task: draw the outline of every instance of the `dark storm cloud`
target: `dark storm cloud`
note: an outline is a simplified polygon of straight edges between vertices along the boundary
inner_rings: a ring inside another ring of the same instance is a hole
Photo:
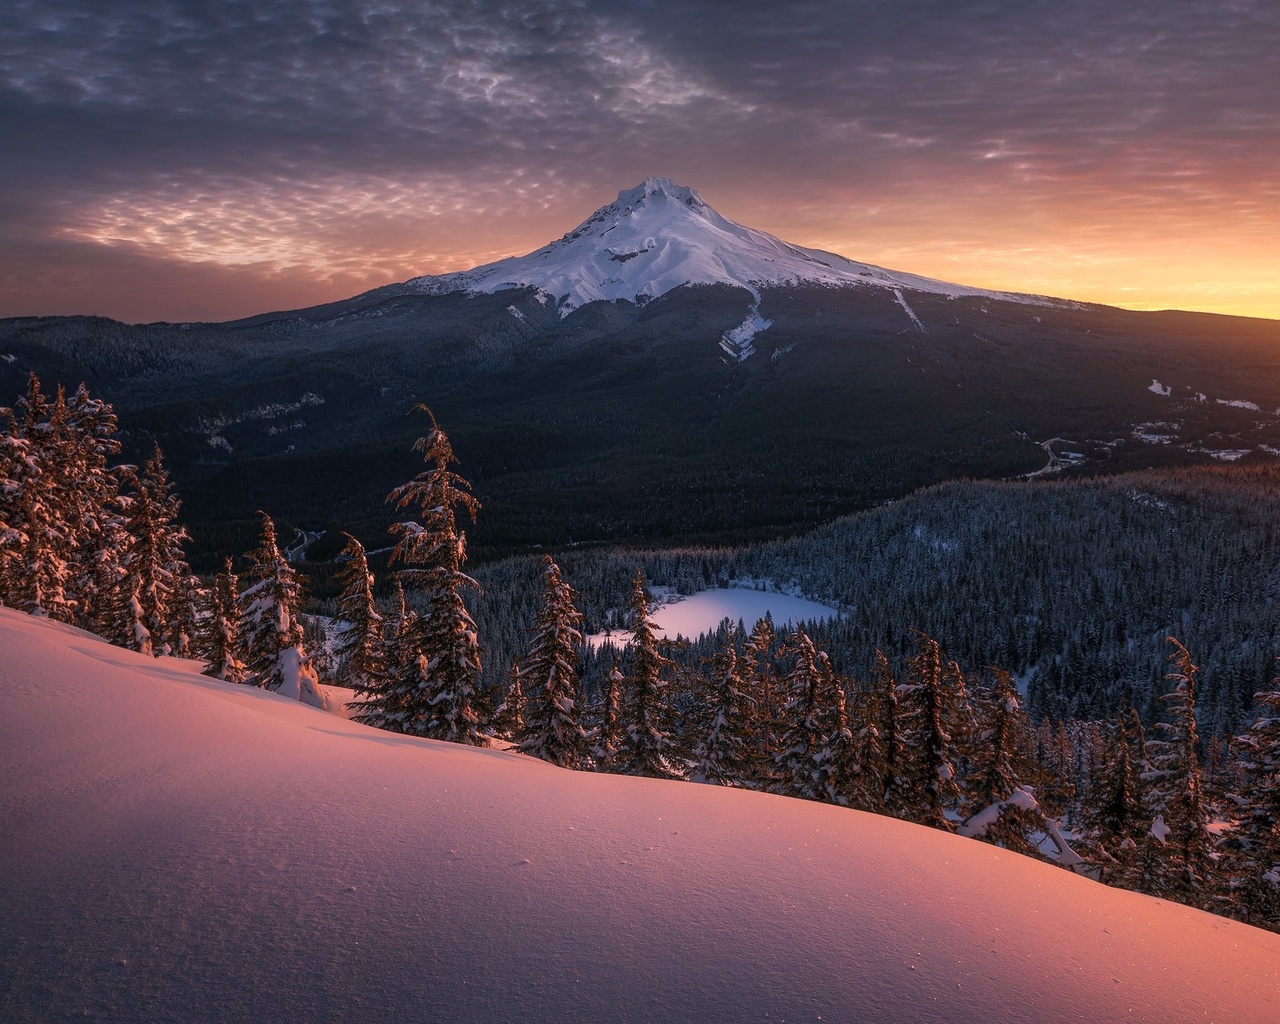
[[[333,248],[348,244],[333,224],[353,215],[392,231],[376,207],[468,206],[475,214],[501,216],[510,187],[590,188],[597,198],[646,174],[677,167],[707,191],[712,182],[742,194],[769,185],[800,205],[857,182],[868,204],[905,188],[997,193],[1030,203],[1061,193],[1086,193],[1101,205],[1175,197],[1186,203],[1275,199],[1280,139],[1280,5],[1269,2],[1087,2],[872,0],[842,3],[710,2],[411,2],[123,0],[9,0],[0,11],[0,230],[9,248],[49,237],[98,245],[114,239],[191,259],[239,260],[251,236],[308,232]],[[180,213],[194,203],[209,215],[204,237]],[[405,249],[398,241],[387,245],[384,263]]]

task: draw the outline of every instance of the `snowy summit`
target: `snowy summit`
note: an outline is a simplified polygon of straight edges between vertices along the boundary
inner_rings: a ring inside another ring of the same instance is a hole
[[[746,289],[759,301],[759,287],[811,283],[835,287],[868,285],[949,295],[974,295],[1041,303],[1044,298],[986,291],[887,270],[825,251],[795,246],[767,233],[743,226],[717,213],[695,190],[662,177],[650,177],[634,188],[620,191],[617,200],[597,210],[574,230],[528,255],[509,258],[462,272],[411,279],[402,286],[404,291],[435,294],[455,292],[488,293],[516,287],[534,287],[556,302],[563,316],[588,302],[622,300],[643,303],[685,284],[725,284]]]

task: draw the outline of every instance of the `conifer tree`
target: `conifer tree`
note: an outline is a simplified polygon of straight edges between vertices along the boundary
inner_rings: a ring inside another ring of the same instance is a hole
[[[608,772],[614,769],[618,753],[622,746],[624,732],[621,711],[622,693],[626,680],[616,659],[607,677],[607,686],[597,710],[595,726],[591,733],[592,755],[598,770]]]
[[[755,707],[754,721],[756,734],[748,771],[748,784],[755,788],[769,789],[774,781],[776,759],[778,751],[778,726],[780,719],[780,708],[786,697],[784,690],[779,684],[773,664],[773,653],[775,634],[771,616],[767,613],[755,623],[743,646],[743,682]]]
[[[664,726],[666,707],[662,693],[668,683],[662,676],[672,663],[661,653],[655,631],[656,625],[649,616],[649,598],[643,569],[637,568],[626,605],[632,634],[630,671],[625,677],[625,696],[622,709],[623,732],[615,760],[616,770],[623,774],[668,778],[674,774],[665,758],[673,743]]]
[[[209,595],[203,587],[198,576],[188,573],[179,577],[170,625],[172,644],[171,654],[175,657],[191,659],[195,657],[200,643],[200,621],[202,614],[207,614]]]
[[[341,554],[343,566],[337,577],[344,586],[337,600],[337,616],[346,624],[336,647],[336,655],[341,669],[343,682],[359,693],[368,693],[383,679],[388,670],[384,619],[377,607],[373,591],[374,578],[369,569],[365,549],[358,539],[346,533],[347,542]]]
[[[403,618],[393,654],[393,672],[371,692],[358,719],[366,724],[419,736],[477,745],[485,744],[476,705],[481,663],[475,625],[462,599],[462,590],[478,586],[461,570],[466,558],[465,535],[458,530],[455,510],[459,505],[473,518],[481,505],[470,493],[467,481],[449,468],[457,462],[449,440],[427,407],[418,405],[433,421],[429,433],[415,442],[429,468],[387,496],[397,509],[417,506],[422,522],[400,521],[391,528],[399,538],[390,560],[406,566],[398,575],[406,588],[420,592],[425,606],[421,615]]]
[[[1239,837],[1242,849],[1238,867],[1238,901],[1242,918],[1250,923],[1280,930],[1280,679],[1274,679],[1269,689],[1254,694],[1256,717],[1247,731],[1237,739],[1238,760],[1245,780],[1241,788]]]
[[[125,573],[123,563],[130,542],[125,531],[120,493],[121,475],[109,469],[109,461],[120,452],[117,420],[110,404],[92,397],[83,382],[66,403],[64,433],[57,446],[58,476],[71,571],[68,585],[74,601],[77,624],[94,632],[105,632],[112,594]]]
[[[907,682],[896,687],[901,709],[898,734],[900,742],[898,771],[902,784],[897,790],[904,797],[905,815],[909,820],[946,830],[952,829],[946,812],[958,800],[959,792],[954,762],[955,750],[952,738],[952,723],[956,717],[953,680],[944,669],[944,657],[937,641],[920,632],[917,636],[917,653],[909,660]]]
[[[980,719],[972,751],[972,765],[966,781],[965,821],[958,830],[961,834],[972,834],[996,845],[1030,856],[1038,856],[1037,847],[1030,837],[1041,825],[1041,815],[1031,788],[1037,774],[1030,755],[1031,740],[1029,723],[1021,707],[1013,680],[1007,670],[995,669],[993,684],[980,701]]]
[[[885,656],[877,648],[872,665],[872,682],[862,689],[849,714],[855,745],[855,772],[851,794],[851,806],[874,813],[891,814],[890,805],[894,798],[895,770],[898,757],[896,684]]]
[[[719,631],[724,638],[713,656],[704,729],[693,747],[694,774],[711,783],[742,786],[750,785],[753,773],[754,737],[753,733],[754,717],[751,699],[740,673],[736,647],[737,631],[730,619],[722,620]]]
[[[0,593],[5,604],[34,615],[71,622],[75,605],[68,588],[74,572],[68,563],[71,546],[64,487],[59,485],[57,449],[65,432],[66,411],[65,396],[60,388],[53,404],[45,397],[36,374],[30,374],[27,391],[12,410],[4,410],[8,422],[3,436],[5,477],[0,488]]]
[[[125,607],[116,602],[115,640],[124,646],[158,656],[174,653],[179,644],[177,628],[182,587],[190,572],[182,549],[188,533],[176,523],[180,504],[171,487],[160,449],[156,447],[140,474],[130,474],[132,490],[125,507],[124,527],[129,539],[129,548],[123,560]]]
[[[317,705],[322,704],[316,673],[304,646],[304,630],[299,617],[304,598],[303,581],[279,549],[274,523],[266,513],[262,513],[263,525],[260,546],[250,554],[249,578],[254,581],[240,596],[247,683]]]
[[[1085,823],[1090,852],[1101,865],[1102,881],[1131,886],[1139,847],[1150,820],[1145,807],[1141,752],[1145,732],[1135,709],[1128,716],[1117,717],[1110,730],[1105,755],[1095,765],[1095,776],[1090,786],[1091,798],[1086,810]]]
[[[1163,895],[1200,905],[1208,898],[1213,845],[1202,797],[1195,708],[1195,678],[1198,671],[1185,647],[1173,637],[1168,638],[1174,649],[1168,658],[1173,669],[1165,676],[1175,684],[1173,690],[1162,698],[1168,705],[1169,720],[1155,726],[1161,737],[1146,742],[1149,767],[1143,778],[1150,786],[1149,799],[1156,818],[1150,833],[1160,846],[1160,867],[1152,885],[1153,895]]]
[[[504,698],[494,713],[494,732],[515,742],[524,730],[526,701],[523,692],[522,675],[518,660],[513,660],[510,666],[508,684]]]
[[[843,686],[832,670],[826,653],[818,650],[804,630],[797,628],[792,632],[784,652],[795,660],[787,679],[790,696],[785,709],[783,730],[779,740],[778,769],[780,791],[786,795],[847,805],[850,797],[853,756],[852,736],[848,728]]]
[[[205,623],[203,647],[208,664],[204,674],[233,683],[244,683],[246,672],[241,653],[241,626],[237,578],[231,560],[228,556],[223,572],[216,576],[211,594],[210,613]]]
[[[582,710],[578,690],[578,671],[582,616],[575,604],[577,594],[562,577],[559,567],[547,554],[543,559],[543,599],[535,621],[532,643],[523,663],[522,677],[525,693],[524,724],[517,741],[520,751],[564,767],[576,768],[585,764],[589,757],[589,742],[582,721]]]

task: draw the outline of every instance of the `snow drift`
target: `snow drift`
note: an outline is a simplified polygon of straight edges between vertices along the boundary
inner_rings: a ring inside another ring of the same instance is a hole
[[[1199,1021],[1269,1024],[1280,1018],[1280,936],[1096,883],[979,843],[835,807],[707,786],[574,773],[514,755],[382,734],[273,694],[204,679],[190,662],[145,659],[69,628],[0,610],[0,1019],[15,1023],[81,1017],[112,1021],[747,1021]]]

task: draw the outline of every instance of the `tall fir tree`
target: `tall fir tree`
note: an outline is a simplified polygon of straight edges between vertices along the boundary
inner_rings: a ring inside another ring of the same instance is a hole
[[[246,666],[246,683],[285,694],[308,703],[322,704],[317,675],[305,648],[303,626],[299,618],[304,599],[303,582],[279,548],[274,523],[269,515],[261,511],[263,523],[260,545],[250,555],[249,577],[253,582],[240,596]]]
[[[713,655],[699,737],[693,747],[694,775],[714,784],[738,786],[751,785],[755,747],[755,717],[753,703],[742,677],[736,650],[737,629],[727,617],[722,622],[718,631],[724,637]]]
[[[382,684],[373,688],[357,719],[369,725],[420,736],[475,745],[486,743],[476,705],[481,668],[480,652],[474,623],[461,594],[478,585],[461,570],[466,558],[465,536],[457,527],[456,508],[461,506],[473,519],[481,504],[471,495],[468,482],[450,468],[457,460],[449,440],[426,406],[417,406],[431,418],[431,430],[414,443],[429,468],[387,496],[397,509],[417,507],[422,521],[402,521],[391,528],[399,538],[390,560],[406,566],[398,575],[406,588],[422,594],[423,613],[403,620],[391,659],[393,670]]]
[[[514,742],[524,731],[526,702],[523,692],[522,673],[518,660],[513,660],[510,667],[507,687],[503,700],[494,711],[494,733]]]
[[[536,617],[530,649],[524,660],[522,676],[525,702],[524,723],[517,740],[519,751],[564,767],[577,768],[588,764],[590,752],[579,691],[579,649],[582,643],[580,628],[583,618],[576,605],[577,594],[563,578],[559,566],[547,554],[543,559],[543,588],[542,603]]]
[[[896,768],[902,783],[897,788],[903,803],[901,811],[908,820],[949,831],[952,825],[947,812],[958,802],[959,790],[955,762],[956,750],[952,733],[957,718],[955,673],[945,660],[938,641],[919,632],[916,653],[909,659],[907,681],[896,687],[900,713],[898,723],[899,762]]]
[[[61,465],[57,474],[62,492],[71,570],[69,586],[74,599],[76,622],[81,627],[101,634],[107,627],[111,597],[123,577],[129,539],[126,532],[120,494],[122,478],[120,471],[109,468],[109,463],[120,451],[117,419],[110,404],[92,397],[83,382],[66,403],[65,435],[58,447]]]
[[[666,778],[676,774],[667,759],[673,743],[665,723],[667,708],[663,693],[668,684],[663,674],[671,667],[671,661],[660,650],[654,623],[649,614],[650,599],[642,567],[636,569],[626,607],[632,635],[630,649],[630,669],[625,678],[625,693],[622,710],[623,732],[615,760],[616,770],[623,774]]]
[[[1198,670],[1183,644],[1169,636],[1171,671],[1165,675],[1175,687],[1162,698],[1168,706],[1168,721],[1155,725],[1160,737],[1148,740],[1146,747],[1149,768],[1144,777],[1149,786],[1149,799],[1155,818],[1150,835],[1159,845],[1159,868],[1148,884],[1153,893],[1196,905],[1205,905],[1210,897],[1210,874],[1213,863],[1213,841],[1202,796],[1197,727],[1195,718],[1196,678]]]
[[[1031,752],[1032,742],[1029,722],[1022,708],[1013,679],[1007,671],[996,668],[992,685],[978,697],[978,723],[971,750],[972,763],[966,781],[963,812],[965,820],[958,831],[979,836],[986,841],[1028,856],[1039,857],[1033,834],[1041,830],[1042,816],[1031,787],[1038,779]]]
[[[781,707],[786,698],[785,689],[780,685],[774,664],[775,631],[771,615],[767,612],[755,624],[743,644],[743,683],[756,707],[754,719],[756,730],[749,768],[749,783],[753,788],[768,789],[774,785],[778,747],[778,728],[781,718]]]
[[[1269,689],[1254,694],[1255,718],[1247,731],[1236,739],[1236,746],[1243,784],[1238,799],[1240,807],[1239,835],[1241,850],[1236,869],[1237,900],[1243,919],[1251,923],[1280,931],[1280,679],[1274,679]]]
[[[247,671],[243,661],[238,586],[231,558],[227,557],[223,572],[216,575],[210,598],[210,612],[204,623],[204,638],[202,644],[202,652],[207,662],[204,674],[233,683],[244,683]]]
[[[787,679],[790,696],[784,712],[784,725],[779,741],[778,767],[779,791],[786,795],[847,805],[850,798],[853,752],[852,736],[847,724],[845,697],[842,684],[831,668],[828,656],[817,648],[804,630],[797,628],[790,635],[784,652],[794,661]]]
[[[347,542],[341,554],[342,564],[338,577],[343,587],[337,601],[337,617],[345,623],[335,650],[343,684],[362,694],[371,692],[388,673],[387,643],[385,634],[386,624],[378,609],[374,593],[374,577],[369,568],[365,548],[355,536],[346,533]]]
[[[44,395],[37,375],[30,374],[26,393],[12,410],[4,410],[7,423],[3,436],[5,477],[0,492],[0,591],[5,604],[33,615],[71,622],[74,616],[74,600],[69,590],[74,571],[69,563],[72,546],[65,487],[59,485],[57,450],[65,430],[66,412],[65,397],[60,387],[53,403]]]
[[[616,657],[607,676],[607,683],[595,712],[595,724],[590,733],[592,756],[597,770],[608,772],[614,770],[619,752],[622,748],[624,731],[621,707],[625,678]]]
[[[1145,731],[1135,709],[1126,716],[1118,716],[1108,731],[1105,753],[1095,764],[1084,821],[1086,849],[1099,866],[1101,881],[1131,887],[1140,844],[1150,821],[1144,796],[1142,747]]]
[[[156,447],[141,472],[130,476],[131,492],[125,503],[124,527],[129,539],[129,547],[123,561],[124,579],[120,595],[125,599],[114,602],[115,640],[125,646],[157,656],[175,653],[181,645],[178,630],[183,587],[190,572],[183,549],[188,534],[177,522],[180,504],[172,489],[160,449]]]

